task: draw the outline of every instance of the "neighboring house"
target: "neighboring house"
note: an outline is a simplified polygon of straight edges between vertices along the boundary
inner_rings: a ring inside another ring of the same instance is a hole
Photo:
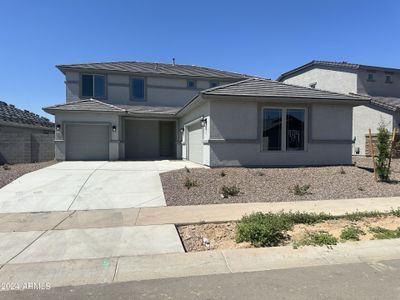
[[[353,112],[353,137],[355,141],[353,149],[353,154],[358,155],[365,155],[369,153],[368,141],[366,138],[369,128],[375,135],[381,122],[391,131],[394,128],[399,128],[400,116],[399,112],[400,106],[400,69],[379,67],[341,62],[313,61],[283,74],[277,80],[286,83],[310,87],[348,94],[350,93],[370,96],[371,100],[370,104],[354,107]]]
[[[289,85],[270,80],[250,77],[241,74],[194,66],[172,64],[130,62],[104,63],[62,65],[57,67],[66,75],[67,103],[44,108],[45,111],[55,115],[56,131],[55,143],[57,160],[131,160],[173,158],[185,159],[209,166],[266,166],[351,164],[351,118],[353,106],[364,104],[368,101],[362,97],[348,95]]]
[[[4,164],[27,163],[54,160],[54,124],[47,119],[31,112],[19,109],[13,105],[0,101],[0,164]]]

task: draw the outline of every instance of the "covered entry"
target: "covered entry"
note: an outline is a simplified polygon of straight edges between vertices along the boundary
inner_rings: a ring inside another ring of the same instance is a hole
[[[66,124],[66,160],[109,160],[109,126],[100,124]]]
[[[176,159],[176,121],[170,121],[134,119],[125,119],[125,159],[130,160],[168,159]]]

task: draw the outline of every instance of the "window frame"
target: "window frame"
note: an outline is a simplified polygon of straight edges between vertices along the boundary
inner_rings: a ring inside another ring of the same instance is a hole
[[[130,101],[141,102],[146,102],[147,100],[147,81],[146,77],[135,76],[131,76],[129,80],[130,99]],[[134,97],[133,85],[133,81],[136,79],[144,80],[143,81],[143,98],[140,98]]]
[[[309,126],[308,113],[308,107],[300,106],[261,106],[260,135],[260,148],[261,152],[268,153],[280,153],[282,152],[297,153],[308,152],[308,130]],[[264,109],[280,109],[282,112],[282,119],[281,142],[281,150],[272,150],[264,149],[263,146],[264,119]],[[304,146],[302,150],[291,149],[287,149],[287,111],[291,109],[296,109],[304,111]]]
[[[80,73],[79,90],[81,100],[82,99],[92,99],[103,100],[107,99],[108,91],[108,81],[107,74],[95,73]],[[100,76],[104,77],[104,97],[96,97],[95,94],[95,76]],[[92,84],[93,92],[92,96],[84,96],[83,93],[83,76],[92,76]]]
[[[388,84],[392,84],[393,82],[393,75],[391,74],[385,74],[385,83]],[[388,79],[389,77],[389,81]]]
[[[376,81],[375,78],[374,74],[376,73],[372,72],[368,72],[367,75],[367,81],[370,82],[374,82]],[[371,74],[371,79],[370,77]]]

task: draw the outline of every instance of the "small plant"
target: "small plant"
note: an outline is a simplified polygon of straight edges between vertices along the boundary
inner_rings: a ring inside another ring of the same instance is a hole
[[[236,186],[225,186],[225,185],[221,188],[221,192],[224,198],[228,198],[230,196],[236,196],[240,193],[240,189]]]
[[[221,171],[220,175],[221,177],[225,177],[227,174],[223,171]]]
[[[186,166],[185,165],[185,169],[186,173],[190,173],[191,172],[189,168]]]
[[[338,242],[337,238],[327,232],[323,231],[319,231],[317,232],[307,232],[302,240],[294,242],[293,244],[293,248],[297,249],[298,247],[303,246],[325,246],[323,245],[329,246],[336,245]]]
[[[9,170],[12,168],[7,164],[5,164],[2,166],[4,170]]]
[[[377,152],[377,157],[375,158],[376,166],[376,171],[381,181],[388,182],[390,173],[390,166],[389,162],[391,157],[391,135],[385,125],[381,120],[380,126],[379,124],[376,144]]]
[[[347,241],[350,240],[355,241],[359,241],[360,239],[360,235],[365,235],[365,232],[358,227],[356,226],[350,225],[352,226],[348,226],[341,231],[340,239]]]
[[[185,185],[185,186],[188,190],[193,187],[197,187],[198,185],[197,181],[195,180],[189,179],[191,178],[186,178],[184,185]]]
[[[286,232],[292,228],[293,224],[286,219],[281,217],[279,214],[257,212],[248,216],[244,216],[237,224],[236,229],[236,242],[249,242],[256,247],[267,247],[279,245],[288,238]]]
[[[291,189],[290,190],[294,195],[303,196],[307,194],[311,194],[311,192],[309,192],[310,185],[305,185],[299,186],[301,185],[297,184]]]
[[[328,220],[337,219],[337,217],[332,216],[328,214],[322,213],[317,214],[315,213],[301,212],[297,211],[299,212],[289,212],[287,213],[283,212],[279,213],[280,217],[287,219],[289,223],[290,222],[294,224],[305,224],[310,225],[322,222]]]
[[[264,172],[258,171],[256,173],[257,176],[263,176],[266,174],[262,173]]]
[[[360,191],[364,191],[366,190],[362,187],[358,187],[358,190]]]
[[[392,230],[380,227],[375,227],[370,229],[371,232],[374,233],[374,238],[379,239],[389,239],[400,238],[400,227],[394,230]]]
[[[342,166],[340,169],[340,174],[346,174],[346,172]]]

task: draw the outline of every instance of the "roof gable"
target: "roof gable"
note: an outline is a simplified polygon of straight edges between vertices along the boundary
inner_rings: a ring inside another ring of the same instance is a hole
[[[62,111],[79,111],[112,112],[123,112],[124,110],[113,105],[100,101],[93,99],[86,99],[77,101],[69,102],[62,104],[47,107],[42,109],[47,112]]]

